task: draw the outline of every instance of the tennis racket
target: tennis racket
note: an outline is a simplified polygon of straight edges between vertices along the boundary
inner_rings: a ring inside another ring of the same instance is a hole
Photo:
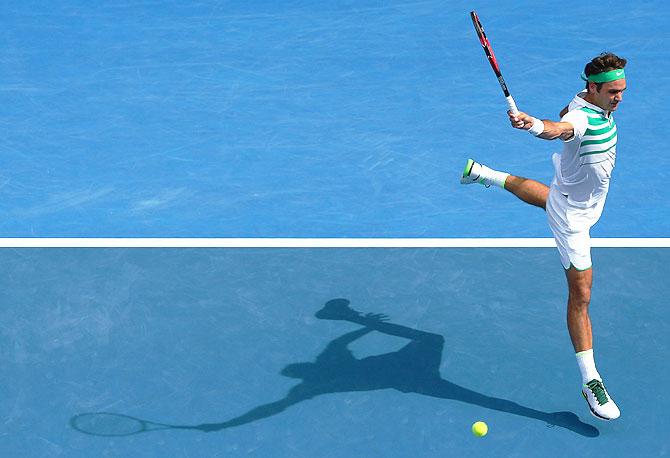
[[[127,415],[103,412],[97,412],[93,413],[82,413],[71,418],[70,424],[75,430],[89,435],[110,437],[121,436],[128,436],[150,431],[173,429],[204,430],[204,428],[198,426],[170,425],[143,420]]]
[[[482,25],[475,11],[470,11],[471,18],[480,41],[483,47],[489,62],[496,76],[506,98],[509,110],[514,114],[520,113],[519,112],[514,100],[510,94],[502,74],[498,63],[490,43],[485,33]]]

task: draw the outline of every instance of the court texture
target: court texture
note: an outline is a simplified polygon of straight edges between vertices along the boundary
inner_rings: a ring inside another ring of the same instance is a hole
[[[0,62],[0,401],[0,454],[4,457],[494,457],[561,456],[654,457],[670,455],[667,440],[670,377],[667,304],[670,220],[664,89],[669,83],[670,10],[665,2],[589,2],[383,1],[32,1],[3,3]],[[604,214],[593,230],[594,287],[591,308],[597,365],[622,412],[621,419],[607,423],[593,418],[580,394],[580,378],[565,324],[566,280],[543,213],[501,190],[458,184],[467,158],[548,183],[553,174],[550,156],[562,146],[509,128],[504,98],[473,30],[469,12],[477,9],[519,109],[552,120],[583,85],[579,76],[586,62],[604,50],[627,57],[627,91],[617,113],[618,157]],[[489,434],[479,439],[469,431],[475,420],[488,423]]]

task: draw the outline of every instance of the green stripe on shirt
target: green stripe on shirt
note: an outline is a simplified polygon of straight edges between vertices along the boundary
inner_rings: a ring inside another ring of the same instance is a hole
[[[600,150],[592,151],[584,153],[579,154],[580,157],[591,155],[607,153],[613,148],[617,145],[613,145],[608,148],[604,150]]]
[[[610,123],[608,119],[603,117],[599,117],[601,118],[588,118],[588,124],[593,126],[597,126]]]
[[[606,143],[610,141],[615,138],[617,134],[615,129],[613,134],[606,138],[599,140],[588,140],[584,141],[580,144],[580,148],[581,147],[594,144],[601,144]]]
[[[607,126],[600,129],[588,129],[586,130],[584,135],[599,135],[604,134],[610,131],[615,128],[615,126]]]

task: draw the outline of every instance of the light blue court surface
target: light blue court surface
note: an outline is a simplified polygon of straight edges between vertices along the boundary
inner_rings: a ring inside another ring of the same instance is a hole
[[[616,117],[619,135],[618,159],[606,212],[593,234],[602,237],[666,237],[670,224],[666,184],[670,162],[666,151],[664,88],[669,85],[670,10],[665,1],[563,1],[559,9],[554,2],[422,1],[155,1],[133,2],[68,0],[5,2],[0,13],[3,23],[0,92],[0,231],[4,237],[169,237],[550,237],[543,215],[497,190],[462,188],[457,182],[467,158],[472,156],[495,167],[548,182],[552,176],[550,157],[561,145],[535,139],[508,126],[504,101],[467,15],[476,8],[492,41],[509,87],[521,108],[537,116],[554,118],[584,83],[578,77],[585,63],[604,49],[628,57],[628,91]]]
[[[663,392],[669,381],[665,268],[670,260],[668,250],[595,249],[598,266],[592,310],[599,367],[624,414],[610,424],[592,418],[579,392],[579,375],[564,324],[565,297],[563,272],[552,249],[19,249],[0,251],[0,338],[3,387],[0,402],[4,407],[0,446],[3,456],[267,457],[550,456],[667,456],[665,433],[670,402]],[[98,412],[113,413],[169,425],[174,428],[107,437],[98,434],[124,434],[124,416],[116,423]],[[473,437],[468,428],[476,420],[486,420],[491,430],[483,440]]]

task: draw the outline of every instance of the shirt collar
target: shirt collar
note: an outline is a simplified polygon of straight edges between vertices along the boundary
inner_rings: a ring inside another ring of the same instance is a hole
[[[609,117],[610,112],[606,111],[599,107],[589,102],[584,99],[587,93],[587,90],[581,90],[574,98],[574,102],[583,107],[589,108],[596,111],[606,117]]]

